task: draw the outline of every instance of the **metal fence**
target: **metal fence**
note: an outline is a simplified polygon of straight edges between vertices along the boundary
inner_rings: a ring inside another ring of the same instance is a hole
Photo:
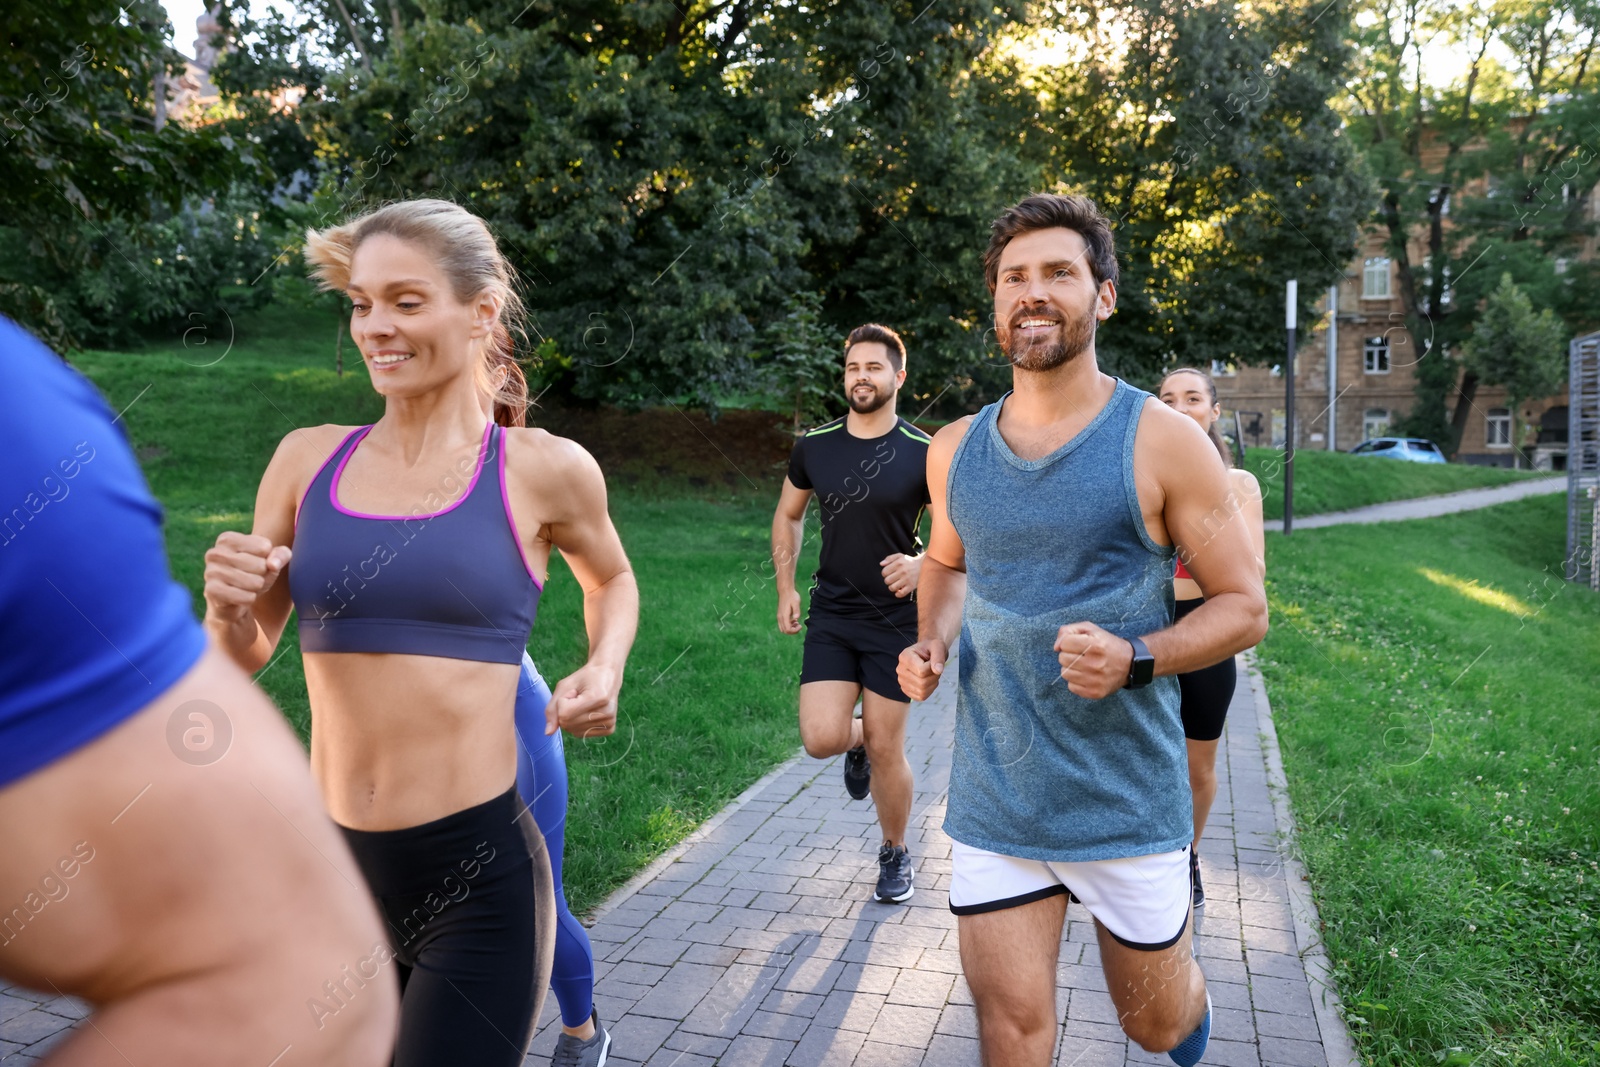
[[[1566,578],[1600,591],[1600,566],[1596,566],[1595,551],[1600,539],[1600,332],[1573,339],[1570,346],[1568,464],[1568,514]]]

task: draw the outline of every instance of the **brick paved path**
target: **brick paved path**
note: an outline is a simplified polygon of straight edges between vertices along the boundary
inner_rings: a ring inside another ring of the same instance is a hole
[[[907,743],[917,785],[909,836],[917,865],[916,896],[906,906],[872,903],[878,833],[870,803],[848,801],[838,760],[797,759],[778,769],[610,901],[591,931],[597,955],[597,1004],[615,1036],[612,1064],[662,1067],[825,1065],[864,1067],[977,1067],[974,1013],[960,970],[954,918],[948,911],[949,841],[941,832],[954,712],[952,677],[932,701],[913,709]],[[1201,852],[1208,896],[1197,945],[1216,1007],[1212,1045],[1203,1063],[1241,1067],[1350,1067],[1347,1037],[1318,979],[1324,974],[1319,949],[1304,953],[1314,928],[1297,865],[1277,850],[1288,807],[1267,785],[1281,779],[1275,739],[1258,680],[1242,671],[1219,761],[1220,790]],[[1061,1030],[1056,1063],[1065,1067],[1171,1063],[1128,1046],[1104,989],[1093,930],[1082,907],[1072,906],[1058,973]],[[41,1054],[83,1011],[73,1002],[0,986],[0,1060],[22,1064]],[[527,1063],[547,1065],[557,1029],[552,996]]]
[[[878,828],[869,802],[851,802],[843,791],[841,761],[800,758],[767,777],[674,857],[619,893],[591,930],[597,957],[597,1004],[615,1036],[613,1063],[660,1067],[827,1065],[863,1067],[977,1067],[975,1017],[960,969],[954,916],[948,911],[950,841],[942,832],[954,713],[954,678],[947,678],[934,700],[913,709],[907,738],[917,788],[908,836],[917,865],[916,894],[907,906],[872,903]],[[1231,1067],[1343,1067],[1350,1062],[1342,1029],[1298,955],[1315,924],[1295,915],[1288,877],[1299,883],[1298,866],[1279,858],[1279,814],[1267,785],[1277,746],[1269,733],[1264,754],[1258,682],[1242,670],[1219,760],[1220,789],[1201,852],[1208,896],[1198,947],[1216,1008],[1211,1048],[1203,1062]],[[1143,1052],[1123,1038],[1105,988],[1092,926],[1083,908],[1072,905],[1058,973],[1058,1008],[1063,1022],[1056,1063],[1075,1067],[1172,1062]],[[551,1006],[528,1062],[547,1065],[556,1030]],[[1334,1031],[1325,1050],[1322,1029]]]

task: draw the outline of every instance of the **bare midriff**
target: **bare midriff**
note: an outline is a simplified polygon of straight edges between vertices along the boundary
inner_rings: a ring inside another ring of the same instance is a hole
[[[376,653],[310,653],[303,660],[314,724],[310,762],[333,821],[347,828],[371,831],[395,830],[420,825],[488,801],[510,789],[515,782],[517,741],[512,720],[519,665],[477,662],[429,656]]]

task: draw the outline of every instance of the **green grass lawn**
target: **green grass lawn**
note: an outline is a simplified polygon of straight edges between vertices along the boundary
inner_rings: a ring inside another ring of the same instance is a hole
[[[1563,581],[1565,499],[1556,495],[1443,518],[1378,526],[1340,527],[1269,539],[1270,634],[1259,648],[1311,880],[1341,993],[1365,1064],[1426,1066],[1513,1063],[1552,1067],[1600,1061],[1600,597]]]
[[[1503,484],[1535,476],[1532,472],[1452,464],[1424,464],[1322,451],[1297,450],[1294,457],[1295,516],[1306,516],[1393,501]],[[1283,452],[1275,449],[1248,448],[1243,466],[1256,475],[1263,488],[1265,518],[1283,518]]]
[[[584,911],[798,747],[795,710],[801,639],[776,632],[774,590],[764,568],[776,488],[657,493],[640,486],[612,496],[612,512],[636,570],[645,608],[622,694],[618,735],[590,742],[568,741],[571,785],[566,883],[573,908]],[[295,426],[329,422],[354,424],[375,420],[383,411],[350,347],[345,350],[356,369],[338,379],[331,356],[332,319],[276,312],[254,322],[221,362],[203,367],[224,348],[172,345],[135,353],[81,353],[72,362],[92,378],[124,418],[154,491],[166,508],[166,533],[174,574],[192,590],[199,611],[204,552],[223,529],[248,530],[257,482],[278,440]],[[579,590],[559,557],[553,563],[529,648],[551,682],[579,666],[586,653]],[[281,656],[257,678],[304,738],[310,713],[293,625],[286,632]],[[816,565],[813,529],[802,574]]]

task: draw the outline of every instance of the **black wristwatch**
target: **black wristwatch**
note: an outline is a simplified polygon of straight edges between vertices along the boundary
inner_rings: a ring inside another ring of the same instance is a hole
[[[1133,655],[1127,679],[1123,688],[1128,689],[1137,689],[1147,686],[1152,682],[1154,675],[1155,661],[1144,642],[1139,637],[1129,637],[1125,639],[1132,645]]]

